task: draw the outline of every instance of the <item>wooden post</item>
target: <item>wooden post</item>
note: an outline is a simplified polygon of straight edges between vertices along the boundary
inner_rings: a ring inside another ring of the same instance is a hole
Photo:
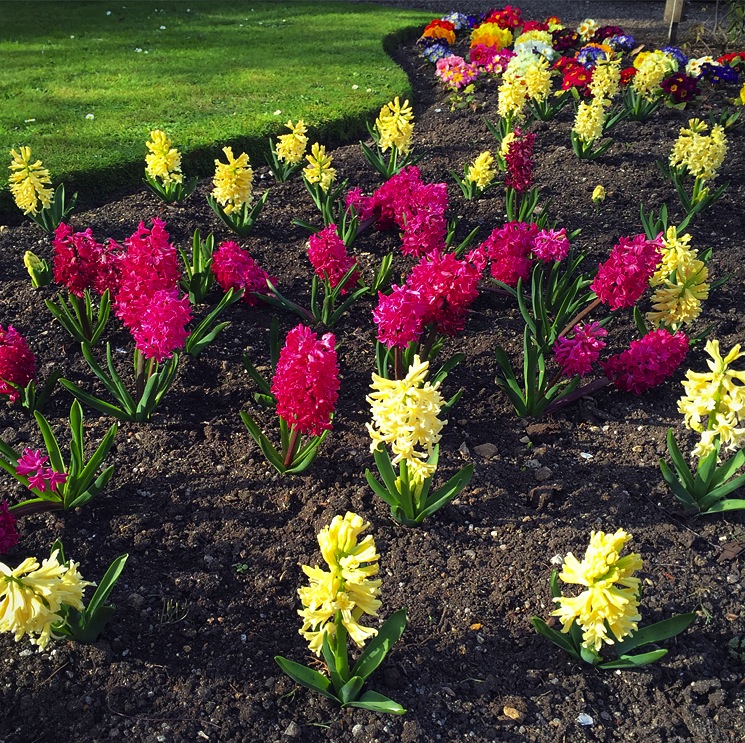
[[[678,25],[682,18],[685,2],[685,0],[666,0],[664,15],[664,22],[669,23],[668,44],[674,44],[676,40]]]

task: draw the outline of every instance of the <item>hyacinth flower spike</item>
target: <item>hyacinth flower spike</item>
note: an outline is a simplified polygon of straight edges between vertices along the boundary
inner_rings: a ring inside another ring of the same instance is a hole
[[[367,128],[374,144],[373,148],[360,141],[360,146],[366,160],[386,181],[406,167],[415,164],[419,159],[411,156],[411,143],[414,125],[414,115],[407,99],[402,104],[397,96],[396,98],[383,106],[373,127],[367,122]]]
[[[196,175],[185,183],[181,168],[181,155],[162,130],[154,130],[149,133],[151,138],[145,143],[149,152],[146,156],[145,182],[152,192],[165,203],[169,204],[182,202],[194,192],[198,181]]]
[[[285,126],[290,130],[290,133],[279,135],[277,143],[273,146],[270,139],[269,144],[269,156],[264,158],[277,182],[285,182],[295,173],[302,168],[302,164],[308,144],[307,127],[301,118],[295,125],[290,119]]]
[[[318,535],[322,556],[330,570],[303,565],[302,569],[310,583],[298,591],[303,607],[298,613],[304,622],[299,632],[308,641],[310,650],[325,661],[328,676],[281,656],[275,656],[275,660],[282,670],[297,683],[330,699],[344,707],[355,707],[377,712],[401,715],[406,711],[400,704],[372,690],[363,691],[367,679],[381,664],[392,647],[402,635],[407,622],[405,609],[395,612],[377,629],[360,624],[364,615],[377,616],[382,603],[378,597],[382,581],[374,577],[379,571],[379,559],[372,534],[359,539],[359,535],[370,526],[358,515],[348,511],[343,518],[337,515]],[[349,638],[359,648],[364,648],[354,664],[350,664],[348,649]]]
[[[685,630],[695,619],[696,613],[682,614],[639,629],[640,579],[633,574],[642,568],[641,556],[634,553],[621,557],[620,552],[632,536],[620,528],[614,533],[592,532],[584,558],[580,561],[570,551],[564,559],[561,573],[553,571],[551,579],[551,595],[557,607],[551,616],[558,617],[562,625],[561,633],[553,629],[541,618],[533,617],[532,622],[536,631],[576,659],[604,670],[635,668],[652,663],[667,654],[667,649],[651,649],[641,653],[631,654],[634,650],[648,646],[676,636]],[[559,579],[566,584],[581,586],[584,590],[576,597],[562,595]],[[605,647],[611,647],[616,658],[605,661],[602,654]]]
[[[254,397],[263,407],[274,407],[279,418],[281,448],[277,450],[248,412],[242,410],[241,417],[249,433],[259,446],[268,462],[281,474],[292,474],[302,472],[314,461],[319,447],[331,429],[340,384],[334,334],[328,333],[319,338],[310,328],[300,324],[288,333],[284,347],[279,351],[278,324],[275,319],[272,324],[270,347],[274,376],[271,386],[244,354],[244,364],[250,375],[258,385],[260,392]]]

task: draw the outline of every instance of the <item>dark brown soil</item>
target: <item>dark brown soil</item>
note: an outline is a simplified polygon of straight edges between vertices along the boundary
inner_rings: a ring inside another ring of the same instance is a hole
[[[108,490],[80,512],[26,518],[19,546],[4,560],[14,565],[26,555],[43,556],[58,536],[88,579],[99,578],[115,554],[131,554],[114,596],[119,611],[94,646],[57,641],[39,654],[26,642],[0,637],[0,742],[26,743],[45,740],[220,741],[603,741],[738,741],[745,737],[745,669],[728,656],[728,639],[745,632],[742,561],[733,545],[745,545],[743,515],[685,518],[662,480],[658,466],[668,428],[690,443],[675,407],[685,367],[704,368],[703,347],[697,346],[673,379],[640,398],[607,390],[540,423],[519,420],[495,384],[495,344],[517,349],[516,314],[510,300],[485,291],[475,303],[465,333],[445,346],[444,356],[461,350],[467,358],[447,379],[445,393],[465,390],[443,433],[440,476],[449,476],[467,459],[477,466],[473,481],[460,498],[416,530],[398,527],[364,482],[364,470],[371,465],[364,399],[375,364],[370,300],[363,300],[336,328],[343,384],[333,431],[308,473],[281,479],[265,462],[238,418],[241,409],[255,409],[252,383],[240,364],[242,352],[266,365],[271,309],[240,304],[229,309],[231,325],[199,359],[184,358],[176,382],[152,424],[122,424],[112,457],[117,470]],[[317,563],[316,532],[348,508],[369,518],[382,559],[384,615],[406,606],[410,625],[371,685],[409,710],[401,719],[337,708],[286,679],[272,660],[277,653],[308,662],[308,648],[298,633],[297,590],[304,580],[299,563]],[[532,630],[530,618],[551,611],[548,583],[554,555],[583,552],[591,529],[615,530],[622,526],[634,535],[633,548],[644,557],[644,622],[694,610],[699,618],[659,663],[636,672],[601,672],[575,664]],[[679,218],[673,188],[656,173],[689,113],[664,109],[645,124],[622,123],[609,154],[594,163],[578,162],[569,147],[570,112],[554,123],[536,125],[537,181],[559,225],[583,230],[578,242],[596,266],[619,236],[640,232],[638,209],[667,203]],[[694,332],[710,325],[726,349],[742,339],[744,161],[742,129],[730,132],[730,154],[721,174],[730,189],[690,230],[697,248],[713,247],[712,277],[731,276],[727,285],[713,293]],[[93,384],[78,348],[49,316],[41,300],[53,290],[32,291],[21,260],[27,248],[49,257],[51,242],[31,223],[0,231],[0,323],[13,325],[27,337],[45,373],[57,366],[73,379]],[[481,110],[450,112],[428,66],[407,48],[399,55],[415,86],[416,147],[425,181],[442,180],[493,143],[481,115],[495,117],[495,90],[480,95]],[[311,274],[304,247],[306,234],[290,220],[316,217],[300,180],[273,186],[268,204],[252,236],[242,241],[288,296],[307,303]],[[194,229],[230,237],[203,201],[211,185],[204,181],[185,207],[165,207],[143,189],[91,212],[74,214],[73,227],[124,240],[142,220],[162,216],[177,244],[188,247]],[[480,240],[504,221],[502,191],[477,203],[464,202],[451,181],[449,217],[460,219],[459,235],[480,224]],[[354,145],[333,151],[339,174],[369,192],[378,182]],[[41,447],[36,427],[16,411],[4,409],[0,433],[11,444]],[[395,235],[368,231],[354,245],[368,267],[398,244]],[[61,432],[71,399],[60,387],[46,412]],[[116,328],[109,337],[123,366],[131,348],[126,332]],[[615,352],[629,339],[629,317],[616,321],[610,340]],[[88,435],[99,438],[111,421],[87,410]],[[605,204],[594,208],[589,195],[599,182],[609,190]],[[723,93],[704,100],[699,110],[721,110]],[[6,496],[16,503],[22,491],[5,476]],[[488,460],[474,451],[487,442],[496,448]],[[283,332],[296,324],[294,317],[281,316]],[[592,726],[578,725],[580,712],[593,718]],[[545,482],[535,478],[539,467],[551,471]],[[520,711],[519,721],[505,715],[505,706]]]

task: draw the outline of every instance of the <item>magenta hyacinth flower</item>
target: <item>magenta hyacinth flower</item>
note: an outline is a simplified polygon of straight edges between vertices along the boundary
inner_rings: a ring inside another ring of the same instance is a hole
[[[593,322],[583,325],[576,325],[572,338],[562,337],[558,338],[553,347],[556,362],[562,367],[562,371],[565,376],[572,378],[578,375],[583,376],[591,371],[593,363],[598,360],[601,351],[607,344],[601,338],[607,336],[607,331],[597,322]]]

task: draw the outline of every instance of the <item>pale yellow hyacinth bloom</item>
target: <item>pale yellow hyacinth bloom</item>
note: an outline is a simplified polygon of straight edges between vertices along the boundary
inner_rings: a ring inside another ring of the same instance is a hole
[[[603,185],[598,184],[594,189],[591,198],[594,203],[598,204],[604,201],[606,197],[606,190]]]
[[[598,62],[593,72],[591,81],[589,85],[590,92],[594,98],[599,98],[610,100],[614,98],[618,92],[620,83],[621,72],[620,60],[607,61],[603,60]]]
[[[216,168],[213,180],[214,189],[211,194],[223,208],[224,212],[228,214],[246,204],[250,204],[253,194],[253,171],[249,163],[249,156],[243,152],[238,158],[234,157],[231,147],[224,147],[223,150],[228,162],[223,163],[215,159]]]
[[[527,98],[538,102],[542,102],[547,99],[551,91],[551,72],[548,61],[543,57],[535,55],[535,59],[533,63],[526,68],[523,76],[525,81]]]
[[[710,372],[697,372],[689,370],[683,383],[685,395],[678,400],[678,411],[684,415],[685,425],[701,434],[701,439],[692,452],[695,457],[703,458],[714,449],[715,436],[719,435],[722,446],[730,450],[741,448],[745,433],[745,428],[738,427],[745,409],[745,372],[729,368],[731,364],[745,356],[738,343],[722,358],[718,340],[709,339],[704,349],[710,358],[707,362]]]
[[[739,94],[740,104],[744,106],[745,106],[745,85],[744,83],[742,87],[740,90]]]
[[[165,184],[172,183],[180,183],[184,180],[181,171],[181,156],[178,150],[172,146],[171,142],[162,130],[152,130],[150,134],[150,140],[145,143],[149,151],[146,157],[146,172],[152,179],[159,179]]]
[[[646,317],[653,325],[675,330],[684,324],[689,323],[700,315],[702,301],[708,298],[709,285],[706,281],[708,277],[708,269],[704,263],[697,258],[698,252],[689,246],[691,235],[678,236],[676,226],[669,227],[663,240],[662,257],[660,265],[650,281],[650,285],[657,288],[652,297],[652,311],[647,313]]]
[[[632,537],[620,528],[615,534],[606,534],[601,531],[591,533],[590,543],[581,562],[571,553],[566,554],[559,578],[565,583],[585,586],[586,590],[576,597],[558,597],[553,600],[560,606],[551,614],[560,618],[563,627],[561,631],[568,634],[575,620],[583,632],[583,646],[598,653],[603,643],[614,644],[614,639],[621,640],[635,631],[641,618],[638,611],[639,599],[639,579],[632,575],[643,567],[640,555],[633,553],[620,558],[619,553]],[[608,635],[608,626],[613,635]]]
[[[285,126],[290,130],[290,133],[279,135],[275,150],[278,161],[295,165],[302,161],[306,151],[308,142],[307,131],[307,127],[301,118],[295,125],[290,119]]]
[[[505,118],[520,119],[524,117],[524,108],[527,101],[528,89],[524,78],[520,77],[509,77],[505,74],[498,90],[498,113],[500,117]]]
[[[689,128],[680,128],[680,133],[673,147],[670,157],[670,166],[683,166],[695,177],[704,180],[714,179],[725,158],[727,151],[727,141],[723,126],[718,124],[713,126],[711,133],[707,135],[708,125],[698,119],[689,119]]]
[[[631,85],[636,92],[647,100],[652,100],[662,94],[660,84],[664,78],[677,71],[678,67],[677,60],[669,54],[658,50],[646,53],[640,53],[634,63],[637,72],[632,81]]]
[[[381,109],[375,123],[375,127],[379,136],[379,144],[381,151],[385,152],[395,146],[400,153],[406,154],[410,151],[414,125],[413,121],[414,115],[408,100],[401,103],[398,95],[394,100],[384,105]]]
[[[60,614],[63,606],[70,606],[80,611],[84,608],[82,601],[84,587],[95,584],[83,580],[74,561],[66,565],[58,563],[58,550],[56,550],[40,564],[35,558],[26,558],[15,570],[0,562],[0,632],[13,633],[16,641],[28,634],[32,643],[44,649],[53,636],[52,625],[62,620]]]
[[[515,135],[514,131],[509,131],[503,138],[500,145],[500,154],[502,158],[506,158],[511,144],[515,140]]]
[[[348,511],[343,518],[337,515],[317,536],[322,555],[330,570],[326,571],[318,567],[301,566],[303,571],[310,580],[310,584],[299,589],[298,593],[303,606],[298,612],[303,619],[303,625],[299,632],[308,642],[312,652],[321,655],[324,635],[333,637],[337,630],[336,622],[338,618],[356,645],[361,648],[369,638],[377,634],[376,629],[360,625],[359,621],[363,614],[376,616],[381,603],[378,597],[381,581],[371,578],[379,572],[379,558],[372,535],[368,535],[358,542],[359,535],[370,526],[357,514]]]
[[[599,139],[603,136],[603,128],[605,120],[606,108],[610,105],[610,101],[604,99],[594,98],[589,103],[584,101],[580,103],[575,119],[573,130],[577,135],[585,144],[589,144]]]
[[[312,145],[310,154],[306,155],[306,159],[309,164],[303,169],[303,173],[307,181],[312,184],[317,182],[325,193],[326,193],[333,182],[336,175],[336,170],[332,167],[333,157],[326,153],[326,147],[316,142]]]
[[[394,465],[406,460],[411,481],[418,486],[434,474],[435,466],[427,462],[441,437],[441,429],[448,421],[441,421],[438,417],[444,402],[439,390],[439,382],[432,384],[426,381],[430,362],[422,362],[417,354],[404,379],[400,380],[389,380],[374,374],[371,387],[375,391],[365,399],[371,406],[373,422],[365,424],[372,439],[371,451],[375,451],[380,445],[389,445],[394,455],[391,461]]]
[[[490,151],[487,150],[479,154],[468,168],[465,179],[475,184],[478,188],[482,190],[489,186],[494,180],[496,176],[496,170],[494,167],[494,158]]]
[[[41,160],[32,161],[31,147],[21,145],[20,151],[10,150],[11,157],[9,182],[11,193],[18,207],[26,214],[36,215],[40,209],[46,208],[51,204],[54,194],[48,169],[44,168]]]

